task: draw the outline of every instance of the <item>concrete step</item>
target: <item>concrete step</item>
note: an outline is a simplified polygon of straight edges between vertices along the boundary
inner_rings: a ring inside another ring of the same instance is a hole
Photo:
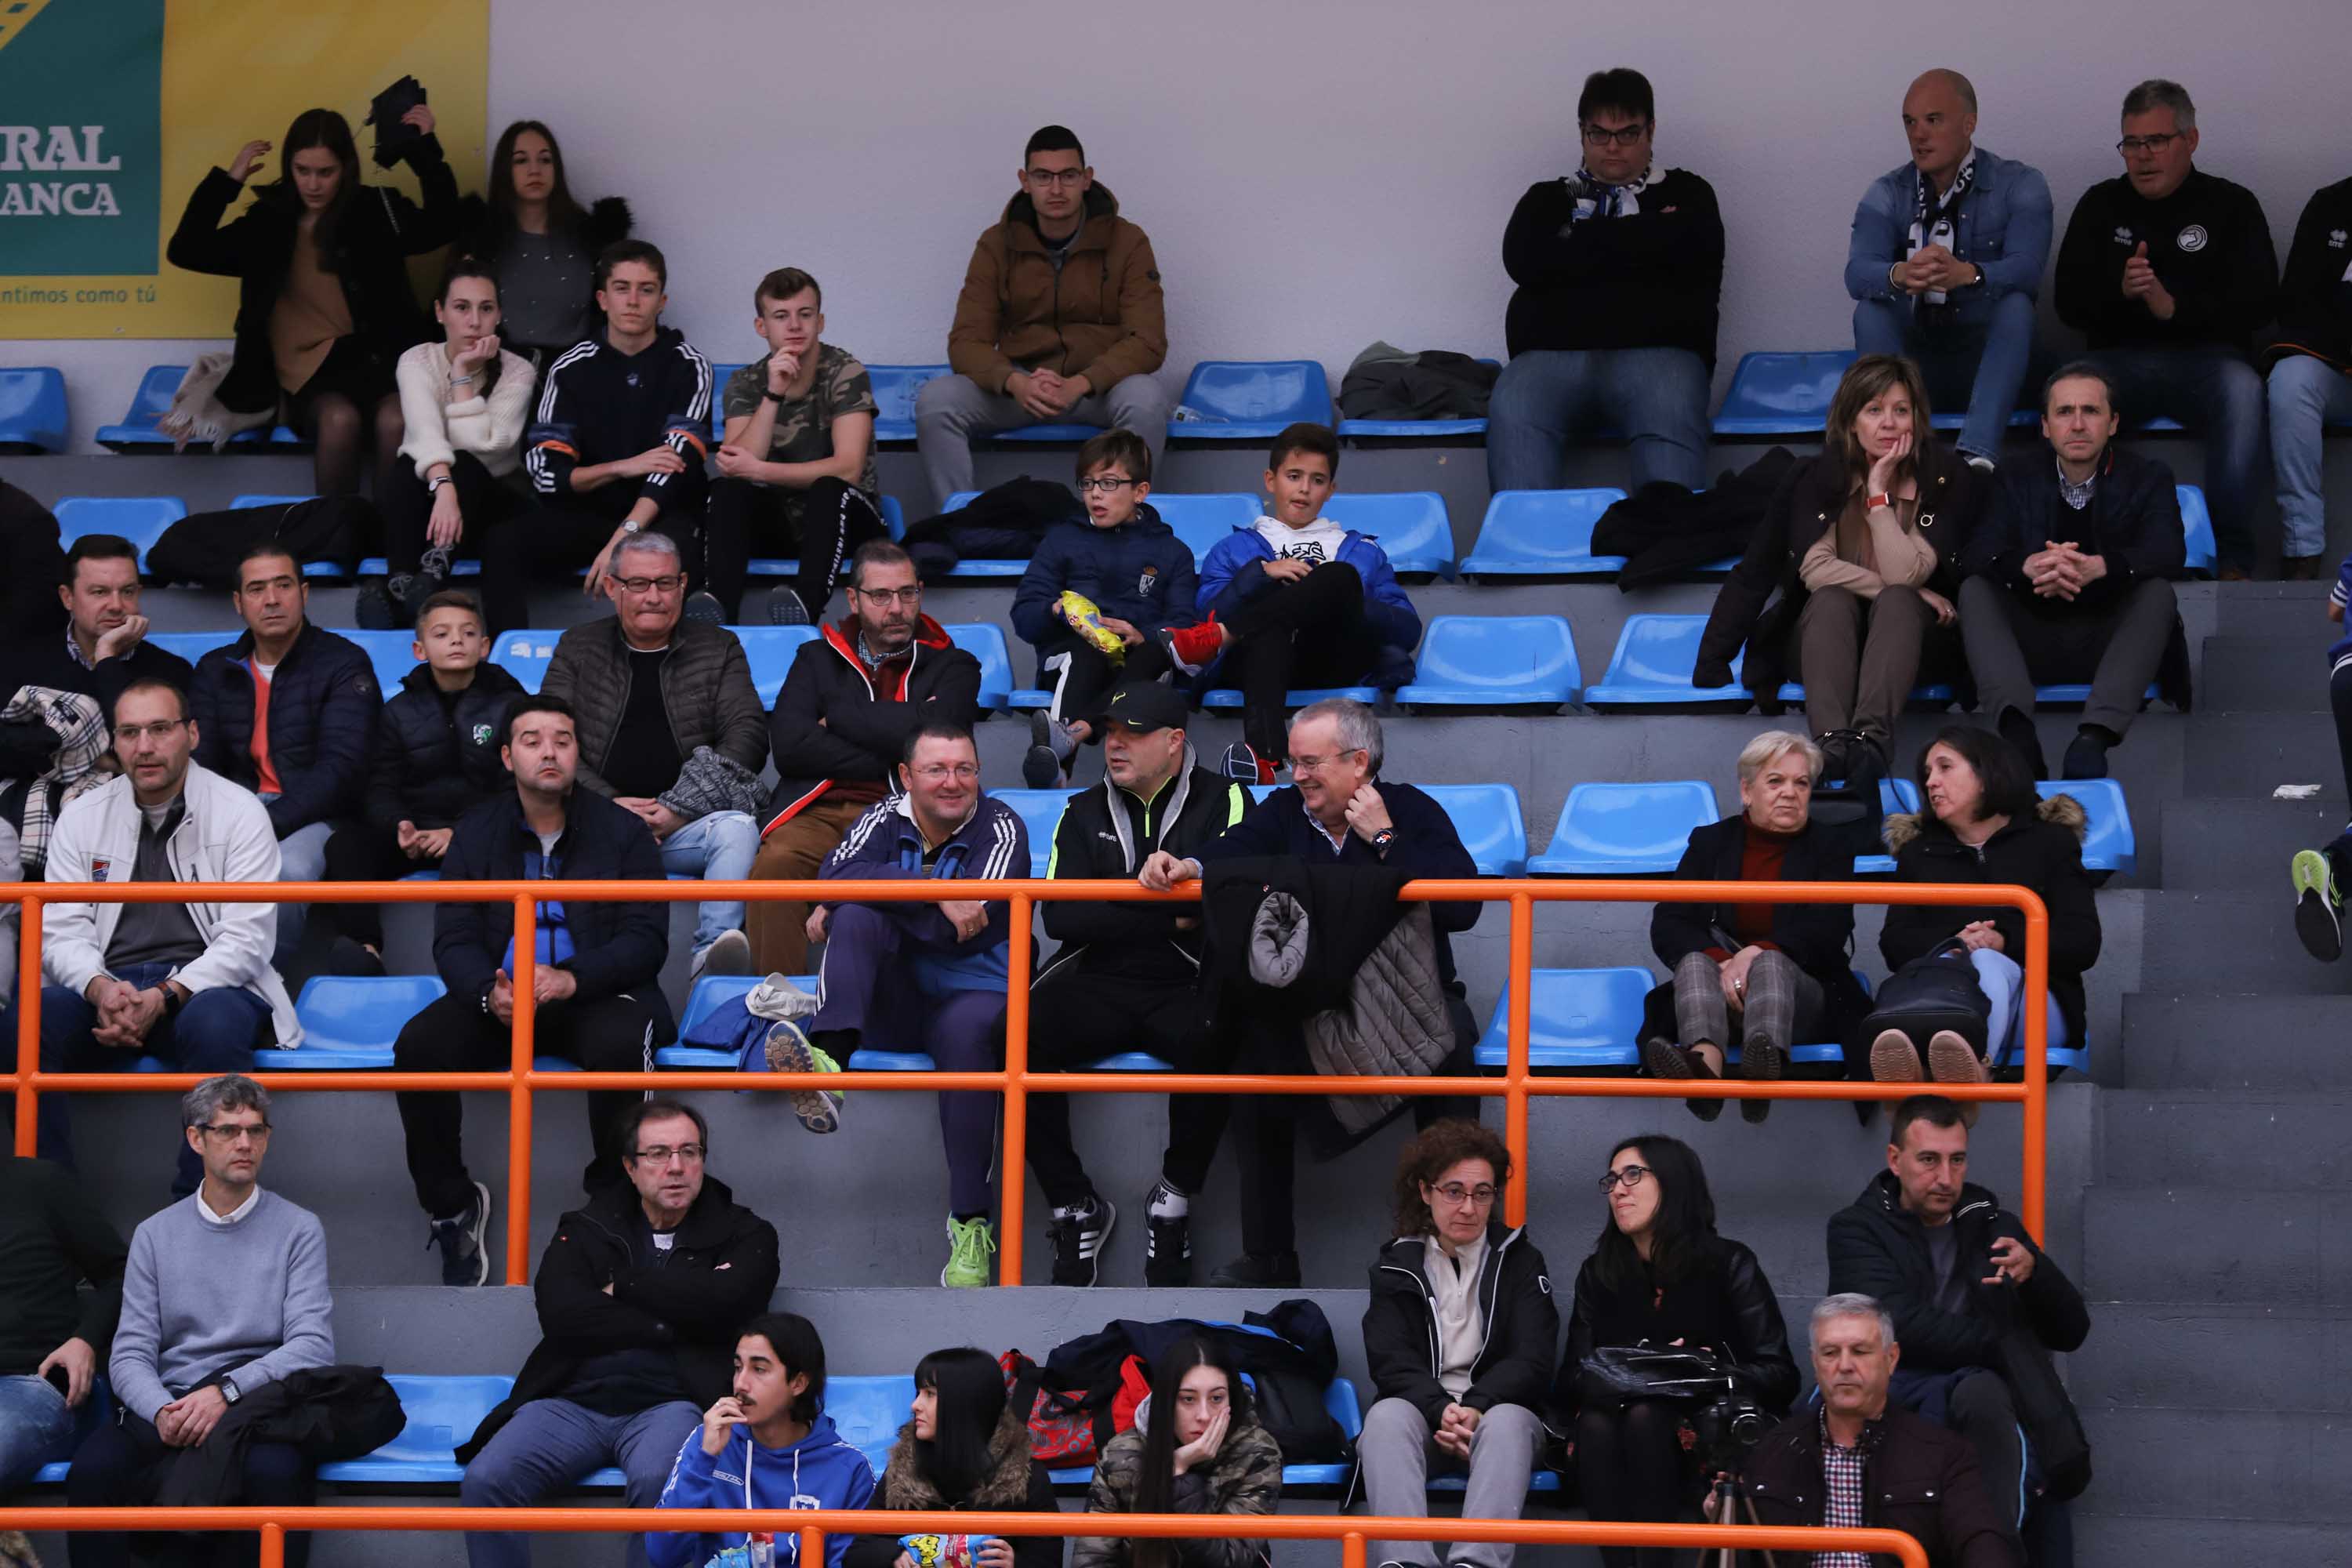
[[[2253,634],[2210,636],[2204,640],[2201,676],[2194,696],[2199,708],[2214,712],[2279,711],[2324,712],[2328,707],[2327,673],[2324,652],[2339,633],[2332,624],[2315,617],[2316,627],[2294,627],[2302,635]]]
[[[2282,861],[2273,861],[2277,890],[2270,893],[2173,892],[2149,897],[2145,910],[2144,973],[2172,977],[2176,983],[2222,989],[2297,994],[2339,994],[2352,989],[2352,967],[2326,964],[2313,959],[2293,932],[2293,903]]]
[[[2352,1053],[2342,1047],[2347,1009],[2339,994],[2179,994],[2142,991],[2123,997],[2122,1083],[2130,1089],[2183,1090],[2251,1089],[2352,1092]]]
[[[2283,1523],[2244,1519],[2186,1519],[2145,1515],[2115,1516],[2084,1511],[2094,1503],[2105,1504],[2095,1482],[2090,1493],[2074,1503],[2075,1568],[2160,1568],[2232,1562],[2339,1567],[2350,1557],[2341,1531],[2325,1523]]]
[[[2343,768],[2332,725],[2310,714],[2223,712],[2207,709],[2200,700],[2199,712],[2189,720],[2189,743],[2185,746],[2179,794],[2187,796],[2268,797],[2278,785],[2316,784],[2330,795],[2343,788]]]
[[[2094,1330],[2084,1347],[2066,1359],[2066,1377],[2076,1401],[2086,1411],[2121,1407],[2166,1406],[2218,1410],[2352,1413],[2352,1316],[2326,1310],[2094,1302]]]
[[[2278,1307],[2352,1308],[2352,1228],[2345,1221],[2341,1200],[2334,1194],[2231,1185],[2095,1185],[2084,1194],[2084,1255],[2078,1280],[2092,1299],[2183,1305],[2264,1304]]]
[[[2100,1183],[2128,1186],[2168,1184],[2252,1185],[2266,1189],[2318,1192],[2352,1190],[2352,1142],[2341,1135],[2352,1106],[2352,1092],[2296,1094],[2289,1090],[2118,1090],[2100,1095]]]
[[[2223,636],[2276,637],[2308,630],[2315,637],[2329,625],[2324,615],[2330,582],[2267,582],[2197,586],[2184,584],[2177,588],[2185,605],[2197,605],[2203,615],[2210,618],[2210,631]],[[2185,614],[2193,633],[2198,622]]]
[[[2344,1480],[2352,1471],[2352,1421],[2336,1414],[2145,1408],[2084,1413],[2094,1452],[2095,1480],[2082,1501],[2109,1512],[2171,1521],[2257,1521],[2278,1524],[2352,1522],[2352,1489]],[[2167,1549],[2142,1562],[2172,1565],[2205,1561],[2295,1562],[2296,1557],[2267,1558],[2246,1553],[2231,1535],[2232,1548],[2214,1560]],[[2333,1549],[2299,1561],[2345,1563],[2341,1541]]]
[[[2332,786],[2317,800],[2188,798],[2162,801],[2157,810],[2163,847],[2164,886],[2168,890],[2272,892],[2285,889],[2288,863],[2295,850],[2324,846],[2344,828],[2347,806]]]

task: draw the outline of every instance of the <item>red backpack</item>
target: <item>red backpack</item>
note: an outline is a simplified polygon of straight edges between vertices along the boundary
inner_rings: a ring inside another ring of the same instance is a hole
[[[1005,1352],[997,1359],[1005,1377],[1009,1401],[1014,1409],[1026,1411],[1034,1457],[1055,1468],[1094,1465],[1102,1447],[1116,1435],[1112,1405],[1116,1385],[1109,1391],[1048,1386],[1047,1373],[1034,1362],[1017,1350]]]

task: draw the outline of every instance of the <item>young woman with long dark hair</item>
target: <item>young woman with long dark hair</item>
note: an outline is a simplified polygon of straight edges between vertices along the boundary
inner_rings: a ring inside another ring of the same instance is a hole
[[[584,207],[570,192],[561,145],[544,121],[519,119],[502,132],[489,162],[487,218],[466,249],[492,268],[507,314],[507,345],[544,367],[557,353],[591,335],[601,322],[594,305],[593,272],[595,257],[606,246],[629,237],[633,221],[625,200],[605,196]]]
[[[1189,1335],[1169,1346],[1152,1364],[1152,1392],[1135,1428],[1114,1438],[1098,1458],[1087,1502],[1089,1513],[1272,1514],[1279,1499],[1283,1459],[1274,1438],[1255,1420],[1247,1386],[1222,1347]],[[1130,1540],[1109,1536],[1078,1538],[1071,1568],[1251,1568],[1271,1563],[1267,1541],[1227,1538]]]
[[[868,1507],[885,1510],[1060,1511],[1046,1467],[1033,1457],[1026,1420],[1009,1405],[1003,1376],[996,1359],[975,1348],[934,1351],[917,1364],[910,1420],[901,1427]],[[1061,1537],[1029,1536],[991,1539],[976,1555],[977,1568],[1059,1568],[1064,1554]],[[922,1568],[903,1549],[898,1536],[864,1536],[853,1541],[845,1568]]]

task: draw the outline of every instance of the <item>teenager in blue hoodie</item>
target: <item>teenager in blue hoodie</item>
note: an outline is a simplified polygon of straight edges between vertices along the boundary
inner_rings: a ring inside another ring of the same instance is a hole
[[[1227,751],[1226,773],[1271,785],[1283,758],[1286,690],[1370,683],[1388,689],[1410,682],[1422,622],[1374,538],[1324,519],[1320,511],[1335,483],[1339,449],[1331,428],[1303,421],[1287,426],[1274,439],[1264,480],[1271,511],[1218,542],[1202,564],[1197,595],[1201,625],[1163,632],[1161,639],[1177,668],[1210,685],[1238,685],[1244,693],[1244,744]]]
[[[713,1404],[681,1446],[657,1507],[667,1510],[857,1510],[866,1508],[877,1482],[863,1452],[844,1440],[822,1410],[826,1373],[822,1340],[812,1322],[794,1313],[766,1313],[746,1325],[734,1350],[732,1392]],[[801,1568],[798,1531],[751,1532],[648,1532],[646,1551],[652,1568],[751,1568],[759,1546],[769,1546],[774,1568]],[[827,1536],[824,1568],[841,1568],[854,1537],[837,1532]]]
[[[1066,785],[1076,746],[1100,739],[1102,708],[1113,685],[1122,680],[1154,680],[1169,675],[1173,668],[1160,639],[1162,630],[1194,625],[1197,577],[1192,552],[1148,503],[1151,472],[1150,447],[1133,431],[1114,428],[1088,440],[1076,454],[1076,481],[1086,506],[1087,519],[1056,524],[1041,542],[1017,589],[1011,614],[1014,630],[1035,647],[1041,681],[1052,675],[1053,705],[1032,718],[1032,746],[1024,765],[1024,782],[1033,789]],[[1099,613],[1090,626],[1061,603],[1066,592],[1085,597]],[[1097,626],[1125,645],[1118,664],[1090,633]]]
[[[2293,858],[2291,873],[2297,901],[2294,921],[2298,936],[2314,957],[2332,963],[2342,954],[2343,889],[2352,879],[2352,825],[2347,827],[2322,849],[2304,849]],[[2327,649],[2330,699],[2347,788],[2352,790],[2352,630],[2348,630]],[[2331,622],[2345,625],[2347,599],[2352,599],[2352,555],[2347,555],[2325,611]]]

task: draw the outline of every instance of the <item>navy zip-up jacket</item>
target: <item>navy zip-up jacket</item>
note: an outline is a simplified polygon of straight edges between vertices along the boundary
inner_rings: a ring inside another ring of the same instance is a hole
[[[358,645],[306,622],[270,679],[268,714],[268,752],[281,792],[266,804],[275,831],[281,839],[310,823],[360,814],[383,701],[370,658]],[[258,791],[258,769],[251,752],[254,730],[253,634],[247,629],[234,644],[206,652],[199,662],[189,696],[190,717],[199,725],[196,761],[246,789]]]
[[[1130,521],[1105,530],[1081,519],[1052,526],[1035,551],[1017,589],[1010,616],[1016,633],[1045,653],[1074,642],[1076,636],[1055,611],[1061,594],[1072,590],[1092,601],[1103,614],[1129,622],[1148,637],[1163,627],[1194,625],[1198,580],[1192,551],[1146,502]]]

